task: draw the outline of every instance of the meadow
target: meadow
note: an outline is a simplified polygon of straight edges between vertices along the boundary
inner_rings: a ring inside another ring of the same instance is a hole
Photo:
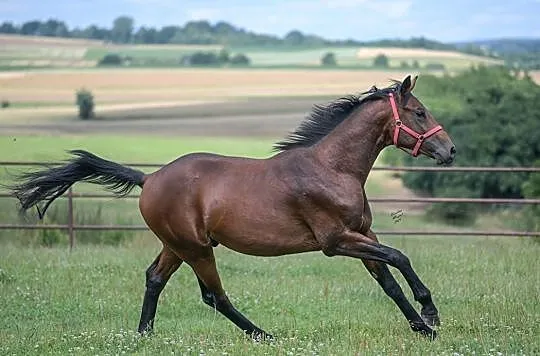
[[[540,353],[540,323],[538,259],[540,245],[529,240],[486,238],[384,238],[384,242],[407,253],[419,275],[431,289],[442,318],[438,339],[432,342],[412,333],[398,309],[357,261],[345,258],[328,258],[319,253],[267,258],[244,256],[218,246],[216,254],[221,277],[232,302],[257,324],[275,335],[276,342],[257,344],[244,337],[229,321],[202,303],[195,278],[189,267],[183,266],[171,279],[161,297],[155,326],[156,331],[151,337],[141,338],[135,333],[144,291],[144,271],[160,249],[153,238],[135,240],[123,247],[79,246],[70,254],[64,247],[46,248],[21,248],[4,244],[0,252],[0,353],[6,355],[75,354],[79,355],[112,354],[298,355],[405,354],[470,355],[531,355]],[[413,298],[401,276],[396,274],[408,297]]]

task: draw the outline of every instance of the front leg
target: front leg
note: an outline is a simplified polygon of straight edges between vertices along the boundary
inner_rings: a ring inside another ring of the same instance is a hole
[[[431,293],[427,287],[422,282],[413,269],[409,262],[407,271],[413,278],[406,278],[406,280],[413,292],[413,295],[416,301],[420,303],[422,307],[420,315],[425,323],[432,328],[440,324],[437,308],[435,306],[432,300]],[[377,236],[372,230],[368,230],[365,235],[374,242],[379,243]],[[364,259],[364,263],[370,272],[372,271]],[[389,275],[397,285],[397,283],[388,270]],[[376,263],[370,263],[370,265],[379,265]],[[383,265],[386,270],[389,269]],[[376,269],[380,268],[374,267]]]
[[[407,319],[412,330],[423,334],[426,336],[431,336],[436,332],[431,329],[431,325],[427,324],[410,303],[403,292],[400,286],[385,264],[377,261],[362,259],[362,262],[384,291],[395,303]]]
[[[372,262],[377,262],[387,264],[396,268],[400,271],[412,289],[415,300],[419,301],[423,304],[422,314],[431,313],[436,316],[437,311],[431,300],[431,294],[413,270],[408,258],[398,250],[381,244],[374,239],[354,231],[344,230],[341,233],[328,237],[323,245],[323,252],[329,256],[339,255],[353,257]],[[381,280],[377,279],[387,294],[399,301],[398,305],[411,323],[411,327],[416,331],[434,338],[436,335],[435,331],[424,322],[404,297],[403,292],[387,268],[387,273],[382,269],[377,270],[381,275]]]

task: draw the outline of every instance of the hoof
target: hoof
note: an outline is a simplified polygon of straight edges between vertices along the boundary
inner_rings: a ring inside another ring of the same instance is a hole
[[[421,314],[421,317],[422,319],[425,323],[427,325],[431,328],[434,328],[440,325],[440,319],[438,315],[436,314]]]
[[[437,332],[433,329],[424,323],[422,322],[415,322],[411,323],[411,329],[415,332],[419,333],[424,336],[429,338],[431,341],[435,340],[437,336]]]
[[[257,342],[272,342],[274,341],[274,337],[272,335],[265,332],[261,330],[257,331],[255,331],[250,334],[252,335],[250,335],[253,340]]]
[[[138,333],[139,333],[141,337],[150,337],[152,335],[153,331],[152,329],[146,329],[144,330],[139,330]]]

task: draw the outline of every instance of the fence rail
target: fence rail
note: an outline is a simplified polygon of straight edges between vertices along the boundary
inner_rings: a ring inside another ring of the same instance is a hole
[[[73,199],[110,199],[115,197],[111,194],[85,193],[75,192],[70,188],[67,193],[60,197],[68,200],[68,224],[0,224],[0,229],[27,230],[68,230],[70,249],[73,248],[75,231],[82,230],[104,231],[109,230],[145,231],[149,229],[144,225],[75,225]],[[443,198],[418,197],[408,198],[380,197],[382,198],[369,198],[370,203],[453,203],[476,204],[540,204],[540,199],[512,199],[490,198],[463,198],[459,197]],[[448,231],[402,230],[391,230],[387,231],[377,231],[377,235],[412,235],[425,236],[429,235],[446,236],[511,236],[516,237],[521,236],[536,237],[540,236],[540,232],[528,231],[495,231],[459,230]],[[381,171],[391,171],[395,172],[412,171],[453,172],[504,172],[508,173],[527,172],[540,172],[540,167],[410,167],[376,166],[372,170]],[[62,162],[34,162],[0,161],[0,166],[53,166],[63,164]],[[164,164],[146,163],[121,163],[128,166],[138,167],[159,168]],[[0,198],[12,198],[10,194],[0,192]],[[131,199],[138,198],[138,195],[128,195],[124,198]]]

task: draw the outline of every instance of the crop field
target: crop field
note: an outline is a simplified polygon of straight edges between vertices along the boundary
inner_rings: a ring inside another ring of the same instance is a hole
[[[67,70],[8,73],[0,76],[0,100],[8,100],[13,103],[62,103],[66,105],[73,105],[76,90],[82,87],[90,89],[95,97],[96,104],[126,103],[179,102],[203,100],[216,101],[252,97],[344,95],[368,90],[372,85],[386,86],[390,83],[390,78],[401,79],[409,73],[403,72],[371,71],[355,71],[349,70],[335,71],[222,69],[128,69],[122,70],[104,69],[102,70]]]

